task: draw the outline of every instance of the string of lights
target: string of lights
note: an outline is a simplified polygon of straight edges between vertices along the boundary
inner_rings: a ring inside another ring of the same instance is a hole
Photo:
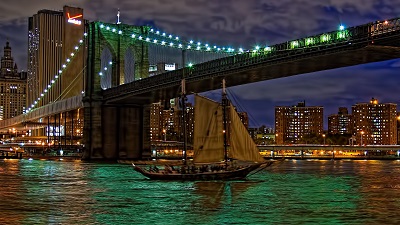
[[[148,35],[146,35],[136,32],[128,34],[133,39],[167,47],[183,49],[195,51],[221,53],[219,52],[227,53],[232,55],[247,52],[259,53],[260,52],[270,52],[274,50],[274,46],[270,47],[270,46],[261,47],[257,45],[251,50],[247,50],[242,48],[238,48],[213,46],[199,42],[196,42],[192,40],[181,40],[178,36],[160,31],[150,27]],[[294,40],[289,42],[289,48],[292,49],[312,46],[321,43],[325,43],[331,41],[343,39],[347,38],[351,34],[341,25],[338,30],[340,31],[327,33],[311,37],[304,38],[300,40]],[[46,94],[58,80],[69,64],[84,42],[82,38],[78,44],[70,54],[71,57],[67,58],[61,69],[58,72],[43,91],[38,98],[26,111],[27,113],[34,109]],[[101,23],[98,27],[119,35],[126,35],[123,31],[116,28],[114,24],[109,24]],[[101,76],[112,66],[112,62],[110,60],[108,67],[104,67],[98,74]],[[88,35],[85,32],[84,38]],[[194,66],[191,62],[189,66]]]
[[[87,33],[84,33],[84,37],[81,39],[79,41],[78,45],[75,46],[73,51],[70,53],[70,57],[68,57],[65,61],[65,62],[60,69],[57,74],[55,74],[53,78],[50,82],[35,101],[31,105],[25,112],[26,113],[28,113],[37,107],[38,103],[45,97],[48,92],[56,83],[60,78],[62,74],[67,68],[70,63],[76,54],[84,43],[84,39],[87,37]]]
[[[253,53],[269,52],[274,50],[274,46],[264,46],[256,45],[253,49],[249,49],[228,47],[221,47],[200,42],[201,41],[196,42],[192,40],[182,40],[179,36],[160,31],[154,28],[149,27],[149,31],[147,35],[137,32],[131,32],[127,34],[114,24],[100,23],[99,27],[106,30],[119,35],[129,35],[132,39],[146,42],[159,45],[164,46],[195,51],[212,52],[220,53],[221,52],[231,54],[229,55],[240,54],[246,52],[255,52]],[[289,48],[294,49],[304,47],[310,47],[314,45],[328,43],[334,41],[339,41],[347,38],[350,34],[343,25],[340,25],[338,31],[331,32],[318,35],[297,40],[289,41]]]

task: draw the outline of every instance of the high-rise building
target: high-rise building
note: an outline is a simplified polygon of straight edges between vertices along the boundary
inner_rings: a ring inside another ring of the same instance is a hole
[[[162,129],[163,137],[167,137],[166,139],[170,141],[177,141],[179,140],[180,128],[180,114],[178,110],[174,110],[173,108],[169,109],[166,109],[162,110],[161,121],[161,125]]]
[[[379,103],[377,99],[372,98],[369,103],[358,103],[352,106],[352,113],[354,120],[355,135],[357,143],[364,145],[393,145],[397,144],[397,104],[393,103]]]
[[[276,143],[279,144],[298,143],[304,136],[313,134],[317,135],[321,135],[323,132],[323,106],[312,106],[306,107],[305,102],[301,102],[296,106],[275,106],[275,127]]]
[[[151,112],[150,119],[151,123],[150,127],[151,133],[151,140],[156,141],[156,140],[179,141],[183,141],[183,120],[182,109],[179,108],[179,104],[175,104],[179,99],[175,99],[170,101],[169,105],[170,107],[166,107],[160,103],[153,103],[151,107]],[[192,144],[194,136],[194,127],[195,123],[194,118],[194,106],[189,101],[186,105],[186,111],[185,118],[187,144]],[[248,118],[246,112],[239,113],[241,119],[247,130],[248,124]],[[230,122],[227,123],[229,127]],[[227,115],[229,121],[229,115]]]
[[[186,126],[186,133],[187,143],[192,144],[193,144],[194,136],[194,122],[195,124],[194,117],[194,106],[191,104],[193,103],[186,103],[186,112],[185,116]],[[181,117],[182,111],[181,109],[178,114],[181,119],[180,122],[179,127],[181,127],[183,126],[182,115]],[[183,134],[180,135],[183,137]],[[181,130],[182,131],[183,131],[182,127]]]
[[[328,116],[328,133],[331,134],[353,134],[353,127],[354,129],[353,119],[352,115],[348,113],[348,109],[345,107],[340,107],[338,112],[339,113]]]
[[[0,120],[8,119],[21,114],[25,111],[27,93],[26,92],[26,72],[22,72],[18,73],[18,68],[16,62],[15,64],[11,53],[11,49],[8,40],[4,48],[3,57],[1,58],[0,79]]]
[[[166,108],[160,103],[153,103],[151,107],[151,114],[150,118],[151,124],[150,123],[151,139],[153,141],[159,140],[174,141],[183,141],[183,137],[182,110],[178,108],[178,106],[174,104],[171,104],[172,108]],[[193,143],[194,121],[194,106],[190,103],[186,103],[186,127],[187,143]]]
[[[162,110],[163,108],[161,104],[159,103],[154,103],[151,105],[150,114],[150,140],[152,141],[161,140],[161,132],[163,131],[163,127],[161,125]]]
[[[81,47],[84,40],[85,24],[83,17],[83,9],[74,7],[64,6],[62,11],[41,10],[36,14],[29,18],[28,29],[28,91],[27,108],[34,106],[42,106],[58,100],[78,95],[83,91],[85,56],[85,48]]]

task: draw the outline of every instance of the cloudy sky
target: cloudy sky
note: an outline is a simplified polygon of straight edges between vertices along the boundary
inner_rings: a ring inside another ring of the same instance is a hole
[[[5,45],[6,39],[10,41],[14,57],[21,71],[27,69],[27,19],[41,9],[61,10],[64,5],[77,6],[84,9],[84,17],[91,21],[115,22],[118,8],[121,12],[121,21],[126,24],[139,25],[150,25],[164,31],[178,35],[186,39],[204,40],[203,42],[214,43],[220,46],[229,46],[249,48],[256,45],[271,45],[324,32],[336,30],[340,24],[350,27],[374,21],[400,17],[400,0],[261,0],[14,0],[0,5],[0,47]],[[399,87],[400,83],[400,59],[388,61],[342,68],[239,86],[230,90],[238,97],[242,109],[249,112],[252,126],[268,125],[272,127],[274,123],[274,105],[294,105],[304,100],[308,106],[324,106],[324,117],[337,112],[340,106],[351,108],[352,103],[367,102],[373,97],[383,103],[392,102],[400,105]]]

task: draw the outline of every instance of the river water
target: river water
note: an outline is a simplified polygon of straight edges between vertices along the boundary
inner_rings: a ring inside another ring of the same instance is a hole
[[[266,170],[249,177],[243,181],[207,182],[184,182],[152,181],[135,172],[131,166],[126,164],[104,164],[98,163],[33,160],[0,160],[0,224],[400,224],[400,161],[328,160],[288,160],[274,164]]]

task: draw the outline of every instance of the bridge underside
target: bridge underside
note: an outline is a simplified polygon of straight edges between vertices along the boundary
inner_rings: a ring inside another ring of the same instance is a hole
[[[205,75],[200,78],[188,78],[186,84],[186,89],[188,93],[199,93],[221,88],[221,79],[226,77],[227,86],[230,87],[245,84],[286,77],[301,74],[332,69],[388,60],[396,58],[400,58],[400,47],[394,46],[367,45],[362,47],[354,46],[354,49],[337,51],[332,53],[332,49],[328,52],[321,51],[317,53],[313,52],[302,54],[296,57],[289,54],[286,60],[285,58],[278,60],[260,64],[259,65],[243,66],[238,69],[234,69],[227,71],[216,72]],[[122,96],[118,98],[107,100],[105,104],[117,104],[126,105],[132,104],[143,105],[177,97],[180,90],[180,82],[171,83],[171,84],[161,89],[155,90],[151,88],[146,92]]]

